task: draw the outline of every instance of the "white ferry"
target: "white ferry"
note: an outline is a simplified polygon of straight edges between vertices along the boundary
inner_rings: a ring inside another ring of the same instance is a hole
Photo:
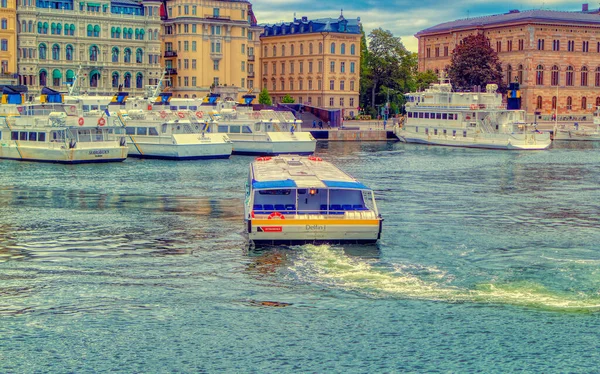
[[[593,127],[582,125],[575,123],[571,126],[560,124],[555,124],[554,131],[554,140],[584,141],[600,141],[600,109],[597,109],[593,115]]]
[[[170,159],[175,160],[220,159],[229,158],[232,153],[232,143],[227,134],[219,134],[211,130],[211,125],[201,122],[192,114],[187,111],[172,112],[168,111],[119,110],[106,117],[107,125],[115,128],[115,132],[126,135],[129,147],[129,157]]]
[[[127,156],[127,146],[125,138],[116,134],[110,129],[99,126],[95,120],[86,119],[60,102],[28,105],[12,104],[0,104],[0,158],[19,160],[75,164],[75,163],[116,162],[125,160]],[[3,98],[2,102],[16,102]]]
[[[380,239],[383,220],[378,210],[373,191],[366,186],[328,162],[314,156],[283,155],[274,157],[260,157],[251,163],[246,187],[245,210],[245,218],[250,242],[255,245],[312,243],[319,242],[337,242],[362,243],[375,242]]]
[[[507,110],[502,103],[502,95],[497,92],[497,85],[486,85],[486,92],[452,92],[452,84],[443,82],[434,84],[423,92],[407,94],[406,113],[405,121],[394,129],[396,136],[402,141],[410,143],[481,148],[513,150],[539,150],[548,148],[551,143],[550,134],[540,132],[533,126],[525,123],[525,112],[521,110]]]

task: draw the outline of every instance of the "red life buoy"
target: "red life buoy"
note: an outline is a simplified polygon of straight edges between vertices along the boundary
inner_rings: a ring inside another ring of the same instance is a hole
[[[83,126],[84,124],[84,118],[82,117],[81,116],[78,120],[78,122],[79,126]]]
[[[167,114],[163,109],[160,113],[161,118],[164,118],[162,119],[166,118]]]
[[[202,119],[203,117],[203,112],[201,111],[197,111],[195,114],[197,118]]]
[[[103,126],[107,123],[106,122],[104,118],[99,118],[98,120],[98,124],[99,126]]]
[[[258,157],[257,156],[256,161],[268,161],[272,159],[273,158],[266,156],[268,157]]]
[[[322,161],[322,158],[314,156],[310,156],[309,155],[308,160],[315,161]]]
[[[471,104],[470,107],[471,110],[476,110],[477,108],[477,104]]]
[[[179,112],[177,113],[178,117],[183,119],[185,116],[183,112]]]
[[[71,107],[70,105],[70,111],[71,113],[75,113],[76,111],[76,107],[72,105]]]
[[[259,118],[260,114],[259,112],[254,112],[253,115],[255,119]]]
[[[274,219],[272,218],[283,219],[281,220],[285,219],[285,217],[282,213],[278,212],[272,212],[268,217],[268,219]]]
[[[152,105],[150,104],[148,104],[147,109],[147,110],[151,111],[149,110],[152,110]]]

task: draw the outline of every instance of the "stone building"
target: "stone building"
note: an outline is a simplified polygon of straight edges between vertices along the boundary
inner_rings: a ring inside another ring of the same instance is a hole
[[[265,25],[261,40],[262,87],[267,89],[274,102],[280,102],[284,96],[290,95],[296,102],[327,109],[342,109],[342,116],[355,116],[359,103],[360,51],[361,34],[360,29],[360,19],[346,19],[341,15],[336,19],[329,18],[309,20],[305,17],[286,23]]]
[[[260,41],[259,35],[263,28],[258,26],[250,3],[246,0],[216,0],[212,1],[190,0],[165,0],[161,16],[163,20],[161,41],[163,45],[163,65],[166,69],[168,82],[175,97],[204,97],[212,87],[219,86],[235,87],[239,93],[255,88],[255,75],[258,69],[256,56],[259,52]]]
[[[16,0],[0,0],[0,66],[1,70],[0,79],[0,84],[12,84],[16,83],[17,54],[16,11]]]
[[[522,107],[531,115],[538,111],[546,120],[556,112],[562,117],[587,118],[600,104],[600,11],[596,9],[591,10],[585,3],[580,11],[570,12],[563,11],[537,10],[522,11],[512,10],[508,13],[453,21],[437,25],[419,32],[415,35],[418,39],[419,71],[430,69],[438,72],[450,64],[451,55],[454,48],[466,36],[476,33],[482,33],[488,37],[492,47],[496,50],[501,61],[506,83],[517,81],[521,84],[522,98]]]
[[[28,86],[30,94],[39,94],[43,86],[66,92],[77,75],[80,92],[90,94],[112,94],[120,88],[135,96],[144,94],[147,86],[156,84],[161,75],[159,33],[161,22],[159,12],[160,0],[135,0],[18,0],[17,14],[18,28],[18,83]]]

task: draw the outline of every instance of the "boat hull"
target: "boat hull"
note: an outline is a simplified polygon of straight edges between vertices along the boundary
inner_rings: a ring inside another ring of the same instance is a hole
[[[117,162],[122,162],[127,158],[128,148],[125,146],[119,146],[118,143],[112,144],[100,144],[96,143],[88,145],[80,143],[74,148],[69,148],[64,145],[54,144],[50,144],[46,147],[41,146],[39,143],[34,146],[30,146],[21,141],[18,145],[13,141],[10,143],[3,143],[0,147],[0,158],[4,159],[69,164],[92,163]]]
[[[167,137],[145,136],[130,136],[128,144],[130,157],[159,159],[180,160],[215,159],[224,159],[229,158],[232,152],[232,143],[228,141],[224,141],[222,135],[214,134],[202,136],[197,134],[179,134]]]
[[[293,134],[289,133],[284,133],[250,134],[228,134],[233,143],[233,154],[252,155],[274,155],[287,154],[310,155],[314,153],[316,148],[316,141],[311,134],[302,132]]]
[[[420,134],[396,129],[395,133],[402,142],[432,145],[474,148],[494,149],[505,150],[540,150],[547,149],[551,144],[549,133],[513,134],[488,134],[476,136],[452,136],[440,134],[438,135],[430,135]]]
[[[554,140],[578,141],[600,141],[600,133],[596,132],[572,131],[565,131],[559,130],[554,132]]]

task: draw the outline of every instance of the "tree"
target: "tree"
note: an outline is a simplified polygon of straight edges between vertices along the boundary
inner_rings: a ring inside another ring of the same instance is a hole
[[[428,70],[424,72],[417,72],[415,78],[416,89],[419,91],[422,91],[427,88],[432,84],[430,83],[435,83],[439,82],[439,78],[435,73],[435,72],[429,69],[430,70]]]
[[[272,101],[270,97],[266,88],[263,88],[260,93],[259,96],[259,103],[262,104],[271,106],[272,105]]]
[[[500,92],[505,92],[506,87],[503,81],[502,68],[497,53],[490,45],[489,39],[484,34],[475,34],[464,38],[461,43],[456,46],[452,53],[451,64],[447,68],[448,76],[455,89],[460,90],[469,90],[478,85],[484,88],[488,84],[497,84]]]
[[[287,94],[282,98],[281,102],[284,103],[295,103],[295,100],[288,94]]]

